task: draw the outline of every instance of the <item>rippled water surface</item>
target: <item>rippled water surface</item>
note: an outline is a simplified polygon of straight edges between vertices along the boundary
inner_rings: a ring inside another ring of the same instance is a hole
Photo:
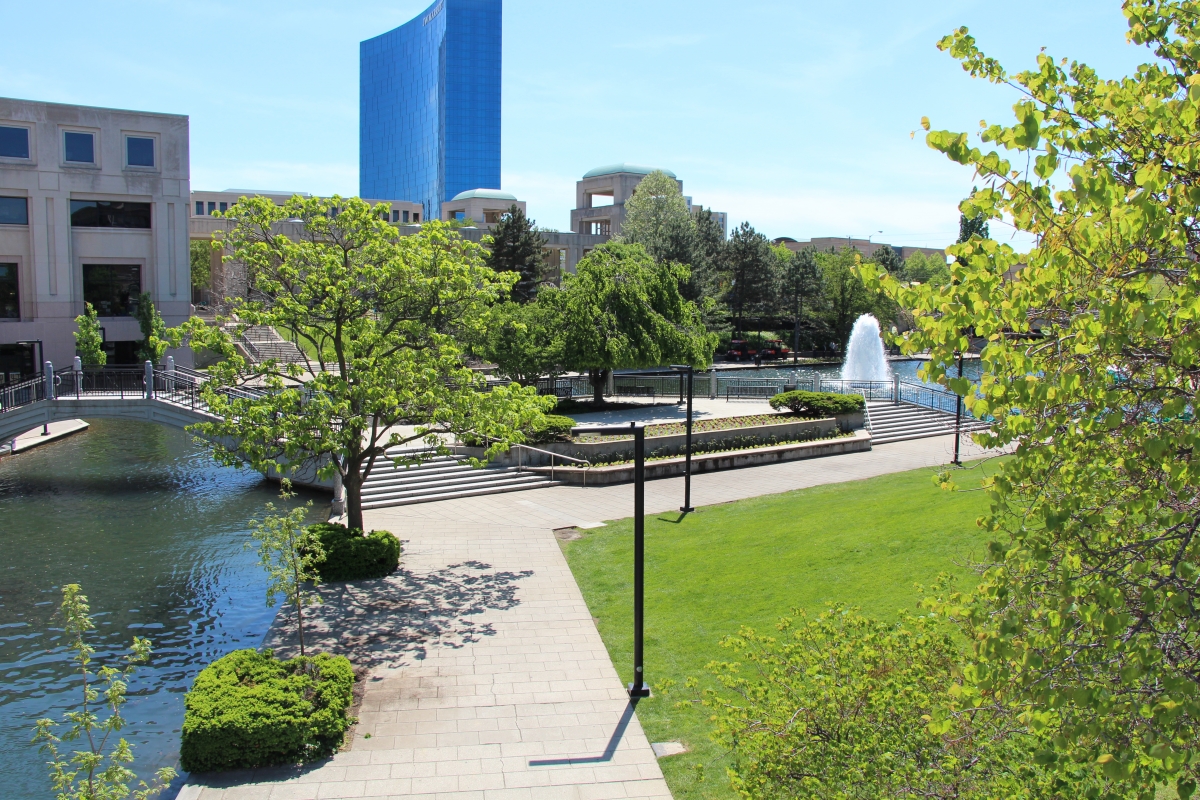
[[[184,693],[201,667],[231,650],[258,646],[275,613],[265,605],[265,580],[254,551],[245,549],[249,523],[277,493],[277,488],[252,472],[219,467],[183,431],[145,423],[96,420],[87,432],[0,461],[0,714],[0,785],[5,799],[51,797],[42,757],[29,742],[36,718],[57,717],[78,702],[79,692],[54,615],[65,583],[80,583],[89,599],[97,627],[90,642],[97,648],[97,661],[112,663],[125,651],[135,633],[153,640],[153,660],[135,675],[125,713],[129,725],[122,733],[135,747],[135,771],[147,776],[160,766],[176,764]]]
[[[722,377],[733,377],[809,381],[815,374],[824,379],[840,379],[842,365],[800,366],[792,367],[776,361],[777,365],[765,366],[755,369],[722,369],[722,365],[718,364],[713,368]],[[913,383],[924,383],[918,375],[918,371],[926,362],[922,360],[906,359],[889,361],[889,366],[893,374],[898,375],[902,381]],[[981,365],[978,359],[969,359],[964,362],[964,375],[977,382],[981,374]]]

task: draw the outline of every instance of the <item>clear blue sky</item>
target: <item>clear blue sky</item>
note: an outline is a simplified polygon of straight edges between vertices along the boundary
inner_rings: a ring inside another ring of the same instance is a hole
[[[896,244],[944,246],[957,235],[957,203],[972,186],[971,175],[924,146],[918,120],[928,114],[936,127],[975,131],[981,118],[1005,119],[1014,98],[1008,90],[972,80],[933,46],[940,36],[963,24],[1011,70],[1032,65],[1039,48],[1086,61],[1107,75],[1125,74],[1147,55],[1126,43],[1119,0],[1014,0],[1001,4],[979,0],[869,0],[815,1],[611,0],[596,5],[573,0],[507,0],[504,9],[503,188],[528,201],[530,213],[543,226],[567,230],[576,180],[591,167],[623,160],[674,169],[695,201],[729,212],[732,225],[746,219],[770,236],[858,236]],[[334,2],[239,0],[137,0],[34,3],[0,0],[6,32],[0,54],[0,96],[188,114],[190,118],[193,189],[255,188],[357,194],[358,42],[406,22],[430,4],[422,0]]]

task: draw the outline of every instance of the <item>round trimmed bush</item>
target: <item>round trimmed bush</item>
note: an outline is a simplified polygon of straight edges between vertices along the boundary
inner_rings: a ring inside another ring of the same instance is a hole
[[[823,418],[862,411],[866,405],[864,397],[856,394],[846,395],[832,393],[797,390],[778,394],[769,399],[770,406],[777,411],[785,408],[799,416],[809,418]]]
[[[535,445],[553,442],[571,441],[571,430],[576,424],[575,420],[568,416],[549,414],[541,417],[537,423],[533,426],[532,431],[525,431],[527,442]]]
[[[364,536],[361,530],[348,528],[338,523],[320,523],[309,529],[315,529],[326,555],[325,560],[315,566],[322,581],[346,581],[384,577],[395,571],[398,566],[401,553],[401,544],[393,534],[387,531],[373,531]]]
[[[183,770],[190,772],[208,772],[299,763],[321,758],[339,749],[351,721],[346,714],[352,703],[354,672],[346,657],[326,654],[287,660],[276,659],[270,649],[262,652],[248,649],[235,651],[210,664],[198,674],[185,698],[185,717],[181,733],[180,759]]]

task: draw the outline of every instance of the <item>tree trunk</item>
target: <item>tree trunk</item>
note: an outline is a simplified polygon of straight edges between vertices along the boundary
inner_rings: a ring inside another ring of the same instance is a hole
[[[604,404],[604,395],[605,381],[607,370],[599,369],[591,369],[589,372],[589,378],[593,388],[593,403],[598,406]]]
[[[301,590],[298,583],[296,594],[297,628],[301,658],[306,655],[305,650],[303,627],[304,623],[303,619]]]
[[[798,313],[795,319],[794,324],[793,347],[793,362],[794,364],[798,363],[798,352],[799,336],[800,318]]]
[[[362,489],[363,481],[361,473],[361,464],[357,461],[347,462],[347,471],[343,481],[347,520],[347,528],[364,530],[362,503]]]

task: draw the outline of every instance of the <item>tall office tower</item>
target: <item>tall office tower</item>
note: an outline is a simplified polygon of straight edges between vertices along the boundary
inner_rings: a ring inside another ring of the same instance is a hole
[[[405,25],[360,43],[360,196],[403,199],[423,203],[426,218],[441,218],[441,204],[461,192],[474,189],[500,189],[502,0],[440,0]]]

